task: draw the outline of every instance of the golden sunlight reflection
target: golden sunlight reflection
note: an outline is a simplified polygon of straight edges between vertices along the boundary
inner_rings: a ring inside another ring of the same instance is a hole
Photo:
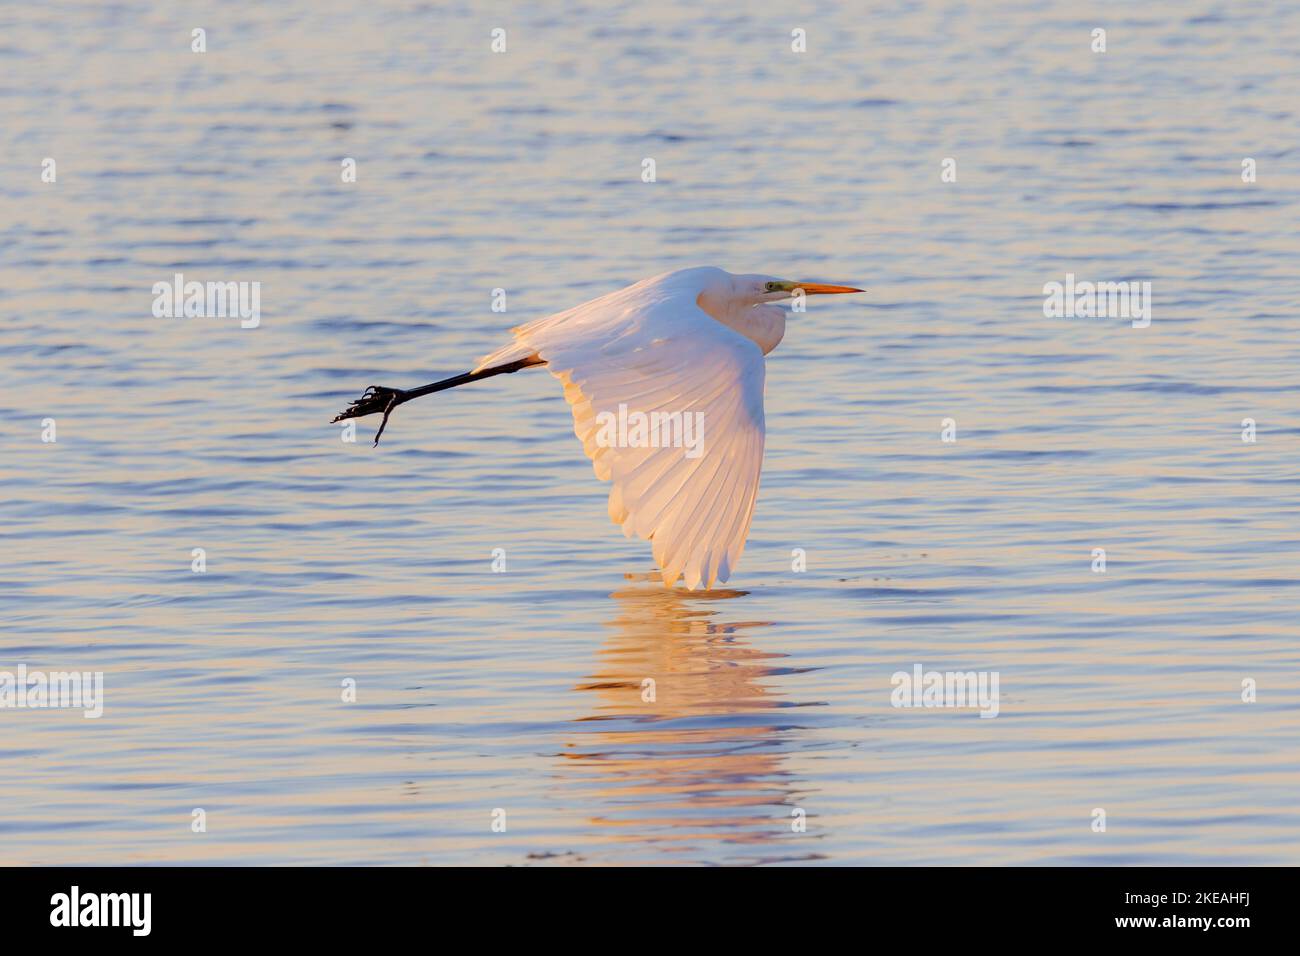
[[[564,776],[592,806],[591,824],[601,828],[610,842],[655,843],[687,855],[700,840],[763,845],[793,836],[792,813],[807,786],[786,765],[788,753],[799,737],[798,721],[785,716],[800,704],[788,700],[773,678],[793,671],[781,664],[787,655],[755,646],[749,640],[770,621],[719,620],[730,601],[745,596],[745,591],[720,589],[693,595],[665,589],[648,575],[645,582],[612,593],[617,609],[595,671],[574,689],[589,697],[590,714],[576,721],[579,728],[562,752]],[[762,859],[816,858],[802,841],[796,853],[767,853]]]

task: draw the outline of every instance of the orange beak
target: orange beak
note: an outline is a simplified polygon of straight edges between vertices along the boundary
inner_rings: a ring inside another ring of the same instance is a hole
[[[853,287],[838,285],[805,282],[801,282],[796,286],[804,291],[806,295],[825,294],[840,294],[864,292],[865,290]]]

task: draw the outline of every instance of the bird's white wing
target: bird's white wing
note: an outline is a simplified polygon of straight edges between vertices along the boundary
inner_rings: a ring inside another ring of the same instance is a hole
[[[682,575],[690,589],[728,579],[743,550],[758,490],[764,446],[764,357],[758,345],[705,314],[688,294],[648,295],[633,288],[515,329],[515,343],[484,359],[480,369],[536,352],[561,381],[573,414],[576,433],[599,478],[614,483],[609,498],[609,517],[630,537],[633,533],[652,542],[653,554],[669,587]],[[630,420],[632,413],[694,416],[703,426],[698,457],[689,457],[685,447],[623,447],[608,423],[619,416],[621,404]]]

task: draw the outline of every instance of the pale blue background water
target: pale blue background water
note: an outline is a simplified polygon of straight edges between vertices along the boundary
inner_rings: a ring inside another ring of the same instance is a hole
[[[1294,863],[1300,860],[1297,467],[1297,192],[1300,12],[1293,4],[719,4],[224,4],[8,4],[0,9],[0,502],[0,666],[105,671],[106,715],[0,710],[0,863]],[[379,449],[343,443],[328,419],[367,384],[414,385],[466,369],[517,324],[667,269],[696,264],[866,285],[866,298],[813,302],[768,362],[768,458],[749,546],[727,593],[667,593],[650,578],[650,550],[612,527],[554,379],[523,373],[402,408]],[[892,709],[890,675],[914,666],[1000,672],[1001,715]],[[262,327],[243,331],[233,319],[154,319],[150,287],[179,271],[194,279],[262,282]],[[1065,276],[1153,283],[1153,323],[1043,318],[1041,288]],[[508,53],[489,52],[491,28],[507,29]],[[340,183],[341,158],[357,159],[358,182]],[[189,52],[194,26],[207,29],[208,53]],[[190,573],[193,547],[207,549],[208,573]],[[958,442],[939,442],[942,418],[956,418]],[[189,832],[193,808],[207,810],[208,833]],[[508,290],[508,313],[489,310],[494,287]],[[39,441],[44,417],[57,419],[57,444]],[[1242,158],[1258,161],[1258,183],[1241,182]],[[958,182],[939,181],[944,157],[957,159]],[[508,572],[490,573],[492,549],[506,549]],[[45,156],[57,159],[57,184],[38,177]],[[656,159],[658,183],[640,182],[643,158]],[[789,51],[795,27],[807,30],[808,53]],[[1108,29],[1106,54],[1089,49],[1096,26]],[[791,572],[791,549],[807,550],[808,571]],[[344,678],[358,682],[357,703],[339,701]],[[1244,417],[1258,422],[1258,442],[1240,441]],[[1109,554],[1105,575],[1090,572],[1095,547]]]

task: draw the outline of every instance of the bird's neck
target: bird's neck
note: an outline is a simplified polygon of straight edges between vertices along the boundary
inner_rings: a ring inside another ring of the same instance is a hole
[[[781,306],[772,304],[753,306],[743,306],[718,312],[708,312],[713,318],[754,342],[765,355],[771,352],[781,341],[784,335],[786,320],[786,312]]]

